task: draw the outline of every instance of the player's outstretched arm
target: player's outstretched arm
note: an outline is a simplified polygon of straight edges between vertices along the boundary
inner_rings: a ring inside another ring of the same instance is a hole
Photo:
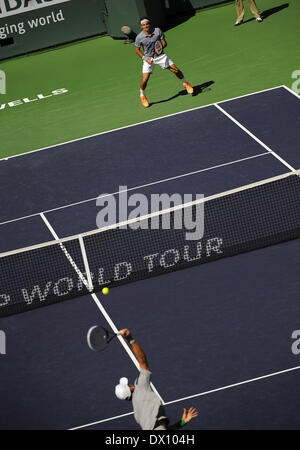
[[[144,352],[138,342],[132,337],[131,332],[127,329],[123,329],[119,331],[121,334],[130,344],[134,354],[138,361],[140,366],[140,368],[150,371],[150,370],[146,356]]]

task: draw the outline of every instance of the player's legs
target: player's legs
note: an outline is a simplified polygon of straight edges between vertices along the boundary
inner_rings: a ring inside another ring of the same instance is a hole
[[[142,80],[140,84],[140,89],[144,91],[146,89],[149,79],[151,75],[151,73],[143,73]]]
[[[142,72],[143,71],[142,79],[140,85],[140,94],[141,102],[144,107],[149,107],[149,103],[146,97],[145,92],[149,79],[152,73],[154,68],[154,64],[150,64],[149,65],[147,61],[145,61],[144,60]]]
[[[176,75],[176,77],[180,79],[181,81],[184,77],[184,76],[180,69],[175,66],[175,64],[173,64],[169,66],[168,69],[169,70]]]
[[[258,8],[255,2],[255,0],[248,0],[252,14],[254,15],[256,19],[261,19],[260,13]]]
[[[146,97],[145,92],[151,73],[143,73],[142,80],[140,84],[140,96],[142,104],[145,107],[149,107],[149,103]]]
[[[235,25],[240,24],[243,20],[245,12],[244,9],[243,0],[236,0],[236,4],[237,18]]]
[[[184,76],[181,70],[174,65],[176,64],[173,64],[168,67],[168,70],[175,74],[177,78],[181,80],[188,93],[192,94],[194,91],[191,85],[187,81]]]

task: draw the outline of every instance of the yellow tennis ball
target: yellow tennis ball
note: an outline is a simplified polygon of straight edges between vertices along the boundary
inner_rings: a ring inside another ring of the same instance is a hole
[[[108,287],[104,287],[102,290],[103,295],[108,295],[109,293],[109,288]]]

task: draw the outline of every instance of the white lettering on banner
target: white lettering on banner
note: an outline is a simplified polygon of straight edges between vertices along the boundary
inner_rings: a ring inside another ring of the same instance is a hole
[[[28,24],[31,30],[32,29],[37,28],[40,26],[44,27],[42,26],[48,25],[52,23],[55,23],[60,22],[65,20],[63,14],[62,10],[61,10],[56,14],[53,13],[53,12],[45,17],[35,18],[37,19],[28,20]]]
[[[160,261],[160,266],[166,268],[172,267],[175,266],[180,259],[180,255],[178,250],[176,249],[166,250],[161,256]]]
[[[44,302],[46,299],[49,293],[50,289],[52,285],[52,282],[48,282],[43,292],[39,285],[34,286],[33,290],[32,291],[30,295],[27,290],[28,289],[22,289],[23,298],[28,305],[31,305],[36,298],[37,296],[40,302]]]
[[[8,304],[10,300],[10,296],[5,294],[0,294],[0,307],[8,305]]]
[[[190,254],[190,246],[186,245],[184,248],[184,260],[190,262],[192,262],[201,259],[202,253],[202,243],[203,242],[199,241],[197,243],[197,253],[195,257],[191,257]]]
[[[130,274],[131,276],[132,271],[132,267],[131,263],[127,262],[121,262],[123,263],[119,263],[115,266],[114,271],[115,272],[114,279],[116,281],[120,281],[125,279],[129,277]]]
[[[154,259],[158,257],[159,255],[159,253],[155,253],[155,254],[145,256],[144,259],[148,264],[148,271],[149,273],[153,272],[153,271],[155,267]]]
[[[6,355],[6,335],[4,331],[0,330],[0,355]]]
[[[104,277],[104,270],[105,269],[101,268],[99,270],[98,282],[99,286],[105,286],[111,283],[111,281],[109,280],[105,280]]]
[[[71,278],[67,277],[59,280],[55,285],[53,291],[55,295],[59,297],[62,296],[68,295],[72,290],[74,286],[73,280]]]
[[[1,94],[5,95],[6,93],[6,75],[4,71],[0,70],[0,94]]]
[[[0,0],[0,19],[10,16],[15,15],[22,14],[31,11],[40,9],[45,7],[49,7],[64,3],[70,2],[72,0]]]
[[[180,264],[184,263],[183,267],[187,267],[187,263],[194,265],[196,261],[206,258],[212,258],[223,253],[223,239],[216,237],[202,241],[198,241],[195,245],[186,245],[182,248],[174,248],[165,250],[160,253],[155,253],[142,256],[140,260],[135,262],[125,261],[113,264],[108,267],[99,267],[90,273],[94,285],[95,291],[114,282],[134,281],[135,274],[141,273],[152,275],[156,272],[161,274],[169,272],[171,268],[180,268]],[[59,299],[75,297],[86,293],[86,289],[83,277],[86,278],[86,273],[77,274],[78,277],[63,277],[57,280],[48,281],[41,284],[36,284],[28,288],[20,289],[21,296],[16,292],[16,299],[14,299],[14,295],[0,294],[0,309],[20,303],[26,303],[28,306],[42,304],[49,300],[50,304],[55,298]],[[299,342],[298,340],[293,347],[295,349]],[[293,335],[294,340],[300,336]]]
[[[218,237],[212,239],[208,239],[206,246],[206,252],[208,257],[210,257],[212,252],[219,253],[217,254],[222,254],[223,252],[221,248],[223,243],[223,242],[222,238],[216,238]]]

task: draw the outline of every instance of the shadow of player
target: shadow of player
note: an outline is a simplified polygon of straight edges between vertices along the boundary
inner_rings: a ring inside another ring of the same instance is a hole
[[[261,15],[264,20],[268,18],[270,16],[290,6],[289,3],[286,3],[279,6],[271,8],[267,10],[263,11]]]
[[[210,86],[215,83],[213,82],[215,81],[210,81],[203,83],[200,85],[193,86],[194,90],[194,93],[191,95],[194,97],[206,91],[210,90]],[[173,100],[181,96],[188,95],[189,95],[185,89],[178,92],[178,93],[171,97],[167,99],[161,100],[156,102],[152,102],[148,105],[151,107],[153,105],[168,102]]]
[[[290,6],[289,3],[286,3],[279,6],[271,8],[262,12],[261,15],[262,19],[265,20],[272,15]],[[242,22],[244,24],[255,20],[255,18],[251,18]]]

